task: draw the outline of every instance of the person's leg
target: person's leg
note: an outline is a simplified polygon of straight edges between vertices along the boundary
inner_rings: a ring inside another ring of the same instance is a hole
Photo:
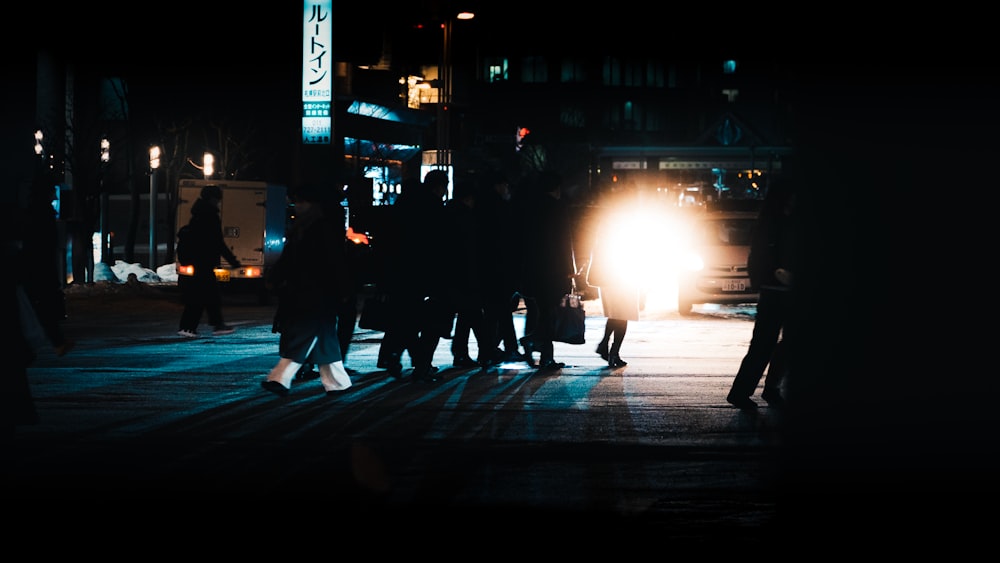
[[[603,336],[596,349],[596,353],[604,360],[608,362],[610,353],[609,348],[609,344],[614,328],[613,319],[608,318],[605,324]]]
[[[282,396],[287,395],[291,387],[292,381],[302,364],[294,361],[289,358],[282,357],[269,373],[262,385],[267,390]]]
[[[781,330],[781,318],[776,309],[780,305],[776,300],[775,292],[764,290],[759,295],[757,307],[757,313],[750,343],[747,352],[742,360],[727,397],[727,401],[735,405],[739,402],[745,406],[750,407],[749,397],[753,394],[763,375],[764,370],[771,358]]]
[[[529,366],[534,366],[533,353],[539,349],[536,342],[539,338],[538,333],[539,318],[538,310],[539,306],[536,298],[521,295],[525,305],[525,313],[524,334],[519,341],[524,350],[525,359]]]
[[[537,327],[535,333],[534,345],[540,354],[540,369],[548,370],[559,369],[565,365],[554,360],[554,345],[553,341],[555,325],[556,309],[559,305],[562,296],[554,296],[556,297],[539,298],[537,305]]]
[[[349,375],[346,370],[342,361],[337,361],[332,363],[319,365],[319,370],[321,382],[328,395],[334,393],[346,390],[352,386],[352,382]]]
[[[776,292],[776,307],[778,317],[774,322],[780,325],[779,333],[768,363],[767,372],[764,378],[764,388],[760,396],[773,407],[784,407],[784,398],[780,389],[783,381],[789,371],[789,363],[788,322],[793,312],[792,294],[788,292]]]
[[[340,347],[342,360],[346,360],[347,353],[352,339],[357,319],[358,310],[356,297],[350,299],[340,307],[338,311],[337,328],[337,336]]]
[[[500,349],[499,323],[501,316],[502,302],[494,297],[484,302],[479,332],[476,337],[479,350],[478,357],[481,362],[485,359],[492,363],[499,363],[502,359]]]
[[[197,286],[197,280],[184,276],[179,276],[178,282],[178,286],[181,292],[182,302],[184,306],[179,323],[179,331],[186,331],[192,333],[196,333],[203,312],[200,297]]]
[[[204,291],[204,296],[205,310],[207,314],[207,318],[210,325],[217,329],[226,328],[223,318],[221,307],[222,301],[221,289],[215,279],[213,273],[213,277],[205,282]]]
[[[608,323],[612,328],[613,340],[610,347],[608,360],[611,367],[623,367],[628,364],[620,358],[620,350],[624,340],[627,331],[628,319],[609,319]]]
[[[470,315],[467,311],[463,310],[458,312],[456,316],[454,332],[451,344],[451,352],[456,366],[463,367],[467,360],[471,362],[469,355],[469,341],[471,334],[471,320]]]

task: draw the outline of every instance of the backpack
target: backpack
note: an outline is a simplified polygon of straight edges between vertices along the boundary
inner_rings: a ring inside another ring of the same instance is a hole
[[[177,241],[175,249],[176,260],[181,264],[190,265],[194,257],[194,240],[193,228],[188,224],[181,227],[177,233]]]

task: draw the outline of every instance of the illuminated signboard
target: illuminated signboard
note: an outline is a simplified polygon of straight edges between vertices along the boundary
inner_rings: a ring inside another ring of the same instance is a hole
[[[333,95],[332,10],[332,0],[304,0],[303,30],[302,115],[302,144],[330,144],[332,137],[331,107]]]

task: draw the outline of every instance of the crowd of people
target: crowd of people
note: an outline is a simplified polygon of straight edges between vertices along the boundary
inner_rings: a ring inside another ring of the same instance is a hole
[[[566,366],[555,357],[556,311],[579,275],[574,249],[572,215],[562,195],[562,178],[549,170],[525,179],[516,189],[502,172],[457,179],[447,197],[452,180],[444,170],[432,170],[422,178],[410,177],[393,205],[364,269],[389,311],[377,365],[395,379],[434,383],[443,377],[432,361],[442,339],[449,340],[453,367],[486,370],[506,362],[521,362],[542,372],[556,371]],[[290,392],[293,379],[318,378],[329,396],[352,387],[351,370],[344,365],[362,302],[360,264],[347,241],[343,207],[332,191],[317,185],[303,185],[289,193],[296,210],[280,260],[268,273],[265,286],[278,298],[272,332],[279,334],[279,360],[261,383],[263,388],[282,397]],[[757,407],[750,398],[770,362],[763,398],[774,407],[784,406],[779,387],[784,370],[783,336],[790,286],[788,265],[782,257],[767,261],[766,272],[752,280],[760,286],[761,302],[751,345],[726,400],[740,409]],[[196,224],[202,279],[185,280],[179,335],[193,338],[204,313],[216,336],[235,331],[223,321],[220,292],[210,268],[223,260],[240,264],[224,242],[218,217],[221,192],[209,186],[194,207],[192,224]],[[599,289],[607,322],[595,352],[613,369],[626,366],[620,353],[630,319],[637,322],[642,304],[641,291],[602,241],[621,226],[604,221],[588,260],[587,282]],[[57,285],[19,280],[38,316],[43,341],[61,355],[74,345],[59,329],[61,292]],[[51,252],[33,251],[39,245],[52,247],[51,193],[34,189],[29,210],[34,210],[19,258],[55,256]],[[779,184],[760,224],[776,225],[790,212]],[[637,204],[638,191],[627,185],[611,191],[602,204],[610,208]],[[19,421],[8,420],[8,428],[33,421],[29,390],[21,396]],[[785,234],[763,227],[757,232],[769,234],[754,247],[774,247]],[[524,304],[523,333],[518,337],[513,315]],[[58,281],[51,268],[37,267],[24,269]],[[24,368],[32,362],[31,345],[25,345]],[[471,338],[476,339],[476,357],[472,358]]]
[[[422,178],[408,177],[379,232],[366,273],[389,312],[377,364],[393,378],[432,383],[441,380],[441,370],[432,361],[442,340],[449,340],[453,367],[486,370],[505,362],[523,362],[542,371],[558,370],[566,365],[555,358],[553,341],[556,306],[572,288],[575,267],[571,213],[561,196],[562,180],[556,172],[541,172],[516,190],[501,172],[452,180],[444,170],[432,170]],[[296,224],[324,211],[328,219],[342,210],[336,201],[316,201],[319,191],[303,188],[290,193],[296,208],[304,204],[307,212],[298,211],[281,258],[266,282],[279,297],[274,330],[280,334],[280,361],[261,384],[266,390],[286,396],[294,378],[320,377],[328,393],[346,389],[351,381],[343,361],[346,356],[345,336],[354,332],[357,310],[344,305],[360,303],[358,275],[347,255],[331,240],[345,237],[343,216],[339,214],[326,230]],[[289,277],[290,265],[308,255],[312,264],[324,264],[324,272],[302,268],[297,277]],[[291,311],[309,312],[311,323],[303,336],[288,327],[303,325]],[[519,339],[513,315],[523,302],[527,320]],[[349,308],[355,315],[337,314]]]
[[[571,211],[562,196],[562,178],[549,170],[528,178],[515,190],[506,176],[498,173],[456,179],[447,198],[452,178],[443,170],[432,170],[422,178],[410,177],[382,225],[366,274],[389,312],[376,364],[393,378],[432,383],[442,380],[441,370],[432,361],[442,340],[449,340],[453,367],[486,370],[505,362],[522,362],[544,373],[566,367],[555,356],[556,311],[578,277]],[[261,385],[280,396],[288,395],[293,379],[319,378],[328,394],[335,394],[352,386],[345,361],[361,298],[358,266],[341,243],[346,235],[342,206],[317,186],[304,186],[291,195],[298,211],[280,260],[268,276],[267,286],[279,296],[273,332],[280,333],[280,360]],[[787,362],[782,341],[790,293],[790,228],[787,224],[791,209],[787,184],[776,183],[760,217],[752,260],[756,263],[752,281],[762,296],[751,344],[726,400],[739,409],[757,408],[750,398],[770,363],[763,398],[774,408],[784,407],[780,386]],[[632,184],[614,186],[600,203],[607,212],[600,223],[585,273],[586,282],[598,289],[607,323],[595,351],[613,370],[627,365],[621,354],[629,321],[638,321],[644,302],[644,289],[637,282],[641,275],[615,252],[614,233],[628,227],[620,223],[623,211],[642,205],[641,192]],[[518,337],[513,315],[523,302],[525,314],[522,336]],[[471,339],[476,340],[476,357],[472,357]],[[408,358],[411,370],[403,369]]]

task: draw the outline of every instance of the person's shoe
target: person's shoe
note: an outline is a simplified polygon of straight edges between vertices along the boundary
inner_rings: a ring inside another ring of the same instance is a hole
[[[613,355],[608,357],[608,363],[609,367],[614,368],[618,368],[626,366],[627,362],[623,360],[617,355]]]
[[[595,352],[604,360],[610,362],[609,350],[607,342],[600,342]]]
[[[539,365],[538,371],[556,371],[561,369],[565,367],[565,363],[561,362],[558,362],[553,359],[548,359],[550,360],[540,362],[540,367]]]
[[[281,382],[270,380],[266,380],[261,383],[262,388],[275,394],[279,396],[283,397],[288,395],[290,390],[280,383]]]
[[[226,325],[220,325],[215,327],[212,333],[213,336],[225,335],[234,333],[236,331],[233,327]]]
[[[443,380],[443,376],[439,374],[439,369],[433,365],[428,368],[415,368],[412,375],[411,379],[413,383],[425,382],[426,383],[435,383]]]
[[[534,367],[535,365],[533,358],[533,352],[535,351],[533,343],[526,337],[523,337],[518,340],[524,350],[523,357],[524,361],[528,364],[529,367]]]
[[[401,378],[403,369],[399,354],[390,354],[385,360],[385,368],[391,377],[395,379]]]
[[[195,338],[198,336],[197,332],[191,330],[183,329],[177,332],[178,335],[187,338]]]
[[[466,368],[477,367],[479,364],[468,356],[456,356],[453,361],[453,366],[457,368]]]
[[[765,389],[762,393],[761,398],[768,403],[769,406],[778,409],[783,409],[786,405],[785,400],[777,390],[771,390]]]
[[[748,397],[738,397],[730,393],[726,398],[727,402],[736,407],[742,410],[754,410],[759,406],[753,400]]]

